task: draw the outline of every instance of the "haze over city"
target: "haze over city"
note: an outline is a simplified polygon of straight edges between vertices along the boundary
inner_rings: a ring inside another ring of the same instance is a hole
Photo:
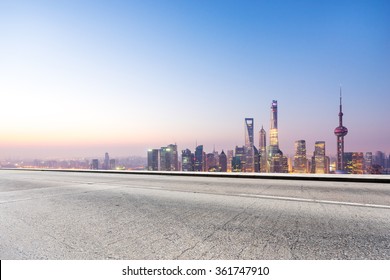
[[[336,154],[336,138],[333,132],[338,123],[339,89],[342,85],[344,122],[349,131],[345,139],[345,151],[374,152],[378,150],[390,153],[389,103],[390,99],[390,2],[384,1],[212,1],[1,1],[0,6],[0,91],[1,95],[0,126],[0,158],[45,157],[76,157],[101,155],[108,151],[113,156],[139,155],[146,156],[147,149],[177,143],[179,150],[187,148],[194,149],[196,143],[205,145],[205,150],[226,150],[244,144],[244,117],[254,118],[255,146],[262,124],[269,131],[271,100],[278,100],[279,128],[279,145],[285,154],[293,155],[295,140],[306,139],[308,154],[312,153],[315,141],[325,141],[328,154]]]

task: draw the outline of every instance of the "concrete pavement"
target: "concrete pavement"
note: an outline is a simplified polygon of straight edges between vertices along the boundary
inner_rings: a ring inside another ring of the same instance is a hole
[[[0,170],[0,259],[390,259],[390,184],[380,183],[333,182],[289,180],[194,177],[148,175],[45,172],[45,171]]]

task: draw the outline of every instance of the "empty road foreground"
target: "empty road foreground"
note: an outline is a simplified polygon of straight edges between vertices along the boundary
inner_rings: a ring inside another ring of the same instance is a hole
[[[155,175],[71,173],[40,171],[0,170],[0,259],[390,259],[390,184],[378,183],[361,183],[284,180],[165,176]]]

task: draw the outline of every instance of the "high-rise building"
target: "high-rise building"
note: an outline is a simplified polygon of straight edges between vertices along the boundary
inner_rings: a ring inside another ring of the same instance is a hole
[[[106,151],[103,165],[103,169],[106,170],[110,169],[109,168],[109,160],[110,160],[108,152],[107,153]]]
[[[110,159],[109,168],[111,170],[115,170],[116,168],[116,160],[114,159]]]
[[[314,160],[309,160],[308,158],[307,163],[307,169],[308,173],[314,173],[314,172],[312,165],[312,161]]]
[[[169,150],[170,158],[170,165],[169,170],[172,171],[179,171],[179,163],[178,156],[177,145],[175,144],[171,144],[167,146]]]
[[[246,159],[245,146],[240,147],[236,146],[235,151],[235,155],[233,159],[234,162],[235,160],[235,166],[233,166],[233,171],[236,172],[244,172],[244,169],[246,165]],[[233,162],[232,165],[234,165]],[[239,160],[236,159],[238,158]]]
[[[289,171],[288,157],[284,156],[282,156],[281,161],[281,169],[280,173],[288,173]]]
[[[371,167],[367,172],[367,173],[372,174],[386,174],[388,173],[387,166],[387,162],[385,153],[380,151],[376,151],[375,154],[372,155],[372,163]]]
[[[374,156],[373,159],[373,164],[375,164],[381,166],[382,168],[386,168],[386,157],[384,152],[380,151],[376,151]]]
[[[271,105],[271,111],[270,134],[270,145],[278,147],[279,146],[278,137],[278,120],[277,113],[278,111],[277,100],[273,100],[272,104]]]
[[[194,171],[198,171],[199,172],[204,171],[204,164],[205,160],[203,148],[203,145],[199,145],[198,147],[197,145],[195,152],[195,156]]]
[[[218,167],[216,163],[215,154],[213,153],[208,153],[206,156],[206,171],[211,172],[213,172],[217,171]]]
[[[390,157],[390,156],[388,157],[387,158],[385,154],[385,167],[386,169],[390,169],[390,159],[389,161]],[[386,174],[388,174],[387,172]]]
[[[254,119],[252,118],[245,118],[245,162],[244,171],[247,172],[254,172],[254,123]]]
[[[178,171],[179,169],[177,146],[178,145],[171,144],[166,147],[161,147],[160,152],[160,170],[163,171]]]
[[[214,155],[215,165],[218,166],[219,166],[219,155],[218,151],[215,150],[215,145],[214,147],[213,153]]]
[[[168,147],[161,147],[160,150],[160,169],[158,170],[165,171],[170,171],[171,161],[170,151]]]
[[[362,152],[353,152],[352,155],[352,174],[363,174],[364,172],[364,157]]]
[[[293,159],[291,157],[287,157],[288,163],[288,173],[293,173]]]
[[[222,172],[227,172],[227,157],[223,150],[222,150],[221,154],[219,156],[219,171]]]
[[[241,160],[239,156],[234,156],[232,160],[232,172],[242,172],[242,165]]]
[[[282,152],[279,148],[278,133],[278,119],[277,115],[278,109],[276,100],[273,100],[271,107],[271,114],[270,137],[270,144],[268,148],[268,153],[267,157],[269,169],[269,172],[274,173],[284,173],[288,172],[288,163],[287,158],[284,157]]]
[[[325,173],[328,174],[330,173],[330,169],[331,161],[329,156],[325,156]]]
[[[253,146],[254,150],[254,172],[259,173],[260,171],[260,155],[259,150],[255,147],[257,146]]]
[[[94,159],[92,160],[91,169],[96,170],[100,169],[99,168],[99,161],[98,159]]]
[[[193,155],[189,149],[187,149],[182,151],[182,171],[193,171]]]
[[[342,100],[341,87],[340,90],[339,121],[339,125],[334,131],[335,136],[336,134],[337,140],[337,163],[336,167],[337,167],[336,173],[345,173],[344,162],[344,136],[346,136],[348,132],[347,128],[343,126],[343,119],[342,104]]]
[[[148,158],[147,169],[150,171],[156,171],[160,170],[160,150],[158,149],[149,149],[148,152]]]
[[[259,162],[260,168],[260,172],[264,173],[267,172],[268,168],[267,167],[267,160],[266,141],[266,132],[262,125],[262,127],[259,133],[259,158],[260,156]]]
[[[266,147],[266,132],[263,127],[263,125],[261,129],[259,132],[259,150],[261,151],[263,148],[265,151]]]
[[[325,142],[323,141],[316,141],[315,144],[315,148],[313,157],[313,161],[312,165],[314,170],[314,173],[321,174],[326,174],[328,169],[327,167],[327,163],[325,149]]]
[[[293,172],[296,173],[307,173],[307,163],[306,148],[306,144],[305,140],[297,140],[299,141],[295,141],[295,148],[294,163],[294,167]]]
[[[371,174],[369,173],[371,173],[371,169],[373,164],[373,156],[372,152],[366,152],[365,154],[364,163],[364,167],[365,173]]]
[[[351,152],[344,152],[343,160],[344,164],[344,169],[345,173],[350,174],[352,174],[353,168],[352,155],[354,154]]]
[[[227,150],[227,172],[232,172],[232,162],[234,154],[234,151],[232,150]]]

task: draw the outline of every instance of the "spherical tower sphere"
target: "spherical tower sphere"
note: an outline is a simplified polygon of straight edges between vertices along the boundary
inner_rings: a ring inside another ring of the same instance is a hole
[[[335,128],[334,133],[337,136],[346,136],[348,132],[348,129],[347,128],[343,126],[338,126],[340,127]]]

